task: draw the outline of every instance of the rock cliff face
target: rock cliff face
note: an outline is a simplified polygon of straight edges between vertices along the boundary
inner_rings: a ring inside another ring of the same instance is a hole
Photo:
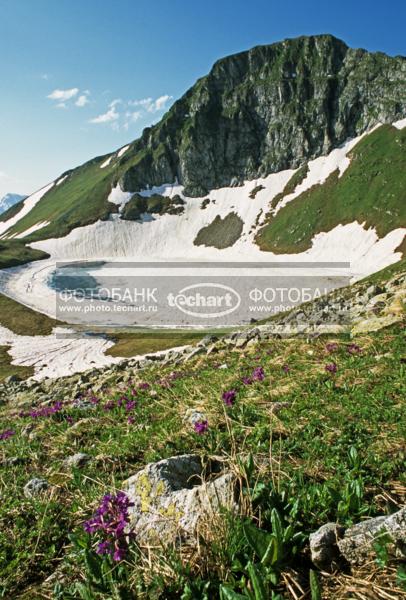
[[[209,74],[201,79],[172,107],[159,124],[144,131],[141,138],[133,143],[130,151],[122,158],[121,186],[127,191],[137,191],[150,185],[159,185],[176,179],[186,187],[185,193],[190,196],[203,196],[209,189],[234,184],[288,168],[295,168],[305,161],[327,153],[350,137],[357,136],[378,123],[394,122],[406,116],[406,57],[392,57],[359,49],[351,49],[343,42],[328,34],[287,40],[227,57],[216,62]],[[125,171],[126,161],[131,164]]]

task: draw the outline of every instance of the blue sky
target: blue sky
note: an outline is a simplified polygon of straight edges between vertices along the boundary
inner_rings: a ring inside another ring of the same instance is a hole
[[[218,58],[250,47],[304,34],[331,33],[345,40],[350,46],[383,51],[391,55],[406,54],[404,27],[406,20],[406,3],[402,0],[342,0],[335,2],[316,0],[150,0],[0,0],[0,197],[7,192],[30,193],[56,177],[63,171],[75,166],[96,155],[104,154],[136,138],[144,127],[159,120],[166,108],[211,67]]]

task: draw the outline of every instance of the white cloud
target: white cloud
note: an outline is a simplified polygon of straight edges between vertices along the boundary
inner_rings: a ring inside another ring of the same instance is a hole
[[[154,99],[150,97],[139,100],[130,101],[128,104],[132,106],[139,106],[143,108],[148,112],[152,113],[157,112],[166,108],[166,103],[174,97],[167,95],[163,95],[154,100]]]
[[[60,102],[56,104],[56,108],[65,109],[67,108],[67,106],[65,102]]]
[[[78,94],[79,90],[78,88],[73,88],[64,90],[58,89],[56,89],[50,94],[47,97],[52,100],[58,100],[56,101],[64,102],[74,97]]]
[[[114,122],[118,120],[120,115],[119,114],[116,109],[116,105],[114,104],[115,105],[110,105],[110,107],[108,111],[94,118],[89,121],[91,123],[97,124],[108,123]]]
[[[114,107],[119,105],[123,103],[121,99],[117,98],[119,99],[114,99],[109,105],[110,108],[114,108]]]
[[[172,96],[168,95],[163,95],[156,99],[154,103],[154,112],[157,111],[165,109],[166,107],[167,102],[173,98]]]
[[[142,116],[142,112],[140,111],[127,111],[125,114],[125,119],[126,119],[123,126],[125,130],[128,130],[130,124],[137,122]]]
[[[78,97],[75,103],[76,106],[79,107],[83,107],[87,105],[90,101],[89,100],[90,91],[86,90]]]
[[[150,113],[156,113],[165,109],[167,104],[173,97],[169,95],[164,95],[154,99],[150,97],[136,100],[125,101],[119,98],[114,99],[109,103],[107,111],[89,120],[89,122],[95,124],[109,123],[112,128],[116,131],[123,129],[128,130],[130,125],[145,117]],[[80,99],[80,96],[76,102],[76,105]],[[132,110],[135,106],[138,110]]]

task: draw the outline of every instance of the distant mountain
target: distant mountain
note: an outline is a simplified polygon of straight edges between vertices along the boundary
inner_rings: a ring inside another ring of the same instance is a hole
[[[22,200],[23,200],[28,196],[12,193],[8,193],[0,199],[0,214],[4,213],[7,210]]]

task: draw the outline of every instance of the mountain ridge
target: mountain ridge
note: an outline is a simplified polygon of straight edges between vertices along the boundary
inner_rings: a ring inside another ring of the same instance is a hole
[[[399,257],[396,250],[402,242],[402,229],[405,225],[403,202],[405,183],[402,173],[404,138],[406,59],[349,47],[342,41],[329,35],[299,37],[261,46],[219,59],[207,75],[199,79],[169,110],[157,124],[144,130],[140,138],[112,153],[94,158],[75,169],[66,170],[61,176],[25,201],[19,214],[0,224],[0,238],[7,247],[19,243],[18,260],[27,260],[21,249],[25,242],[52,255],[75,258],[80,246],[84,258],[96,252],[107,252],[104,256],[132,256],[144,247],[147,258],[153,250],[165,256],[177,245],[170,241],[174,235],[179,237],[177,248],[194,255],[198,244],[203,256],[207,257],[207,247],[222,249],[236,244],[237,255],[245,248],[252,257],[259,245],[262,252],[296,253],[310,249],[319,233],[325,232],[336,246],[334,228],[345,223],[349,226],[340,233],[352,247],[348,259],[359,261],[348,235],[357,231],[363,239],[359,252],[370,252],[377,243],[384,260],[376,266],[382,267]],[[348,152],[366,134],[372,143],[363,143],[367,173],[352,166],[355,151]],[[341,175],[348,166],[345,204],[340,201]],[[383,123],[388,129],[386,136],[373,130]],[[309,224],[306,215],[311,205],[314,214]],[[375,189],[372,213],[369,189]],[[338,166],[340,175],[327,180]],[[386,168],[391,168],[391,177],[385,177]],[[61,238],[62,246],[52,241]],[[286,205],[293,197],[295,205]],[[164,249],[161,240],[169,240]]]

